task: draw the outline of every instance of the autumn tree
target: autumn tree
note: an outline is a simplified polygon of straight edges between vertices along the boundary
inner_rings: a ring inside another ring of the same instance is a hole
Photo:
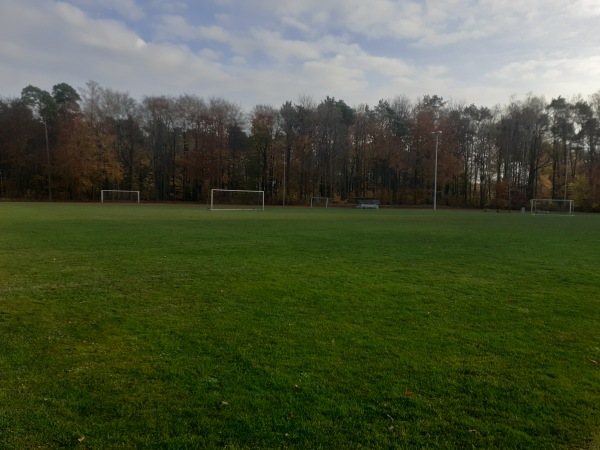
[[[343,101],[328,97],[317,106],[315,113],[316,120],[313,137],[315,160],[316,166],[310,195],[333,198],[335,194],[339,194],[344,199],[348,193],[347,186],[341,185],[342,177],[339,175],[345,171],[349,155],[348,129],[354,120],[354,110]]]
[[[44,130],[39,121],[34,118],[31,109],[19,98],[0,100],[0,197],[12,198],[41,197],[43,191],[47,199],[47,174]]]
[[[314,151],[315,131],[317,125],[316,114],[316,105],[310,97],[302,96],[296,104],[292,105],[291,102],[286,102],[280,110],[282,122],[281,126],[286,154],[286,194],[294,203],[306,203],[312,195],[314,183],[314,169],[316,165],[316,155]]]
[[[407,177],[407,148],[410,141],[409,137],[412,120],[410,116],[410,102],[405,98],[399,97],[391,101],[381,99],[372,114],[372,144],[373,150],[372,161],[374,173],[372,178],[376,185],[376,189],[384,202],[393,204],[397,202],[402,182]],[[368,114],[368,108],[363,111]]]
[[[282,170],[276,175],[276,167],[284,168],[279,163],[282,158],[278,158],[281,154],[281,148],[278,146],[280,134],[280,118],[279,111],[270,106],[264,105],[258,105],[252,111],[250,115],[251,131],[250,139],[253,152],[249,158],[247,166],[251,171],[256,173],[256,180],[255,189],[264,190],[267,198],[273,198],[276,193],[276,187],[283,182],[283,174]]]
[[[55,135],[55,130],[57,111],[57,106],[55,100],[49,92],[34,86],[29,85],[21,91],[21,101],[31,109],[34,117],[43,125],[44,135],[44,144],[46,156],[46,167],[48,194],[48,199],[53,200],[52,191],[52,165],[51,140]]]
[[[560,96],[551,101],[547,108],[550,116],[550,130],[552,138],[552,166],[551,181],[552,185],[551,198],[558,198],[560,190],[561,191],[565,200],[568,195],[568,177],[571,155],[571,145],[575,130],[571,115],[572,113],[572,108],[565,98]]]
[[[376,132],[375,115],[374,111],[370,109],[368,105],[361,105],[355,109],[354,121],[349,130],[350,150],[348,157],[346,174],[347,180],[347,188],[349,196],[358,198],[371,196],[375,189],[373,171],[375,164],[374,136]]]
[[[142,102],[142,120],[145,139],[146,151],[148,152],[151,166],[150,175],[150,188],[152,192],[150,198],[157,200],[171,200],[175,198],[171,188],[175,183],[175,155],[173,144],[177,139],[174,128],[174,119],[173,100],[165,96],[157,96],[155,97],[145,97]]]
[[[414,204],[427,203],[433,198],[435,142],[432,132],[437,131],[446,101],[434,94],[433,96],[425,96],[415,105],[413,113],[414,117],[409,146],[409,153],[408,164],[411,173],[408,187]],[[444,143],[448,138],[444,136]]]
[[[600,92],[586,100],[578,96],[570,101],[558,96],[548,103],[542,98],[531,95],[494,108],[449,103],[437,95],[426,95],[414,103],[402,96],[380,101],[373,107],[366,104],[350,107],[344,101],[329,97],[317,102],[306,96],[277,108],[257,104],[246,116],[240,106],[221,98],[204,99],[187,93],[178,97],[150,96],[139,101],[122,92],[106,89],[91,81],[78,91],[65,83],[55,84],[50,92],[34,86],[26,86],[18,99],[0,100],[0,197],[95,199],[102,188],[139,189],[145,199],[164,200],[204,201],[211,188],[264,189],[272,202],[306,204],[311,196],[325,196],[341,200],[373,196],[388,204],[430,204],[433,184],[437,175],[438,199],[448,205],[518,208],[532,197],[577,197],[580,207],[600,208],[600,172],[598,150],[600,139]],[[443,131],[437,152],[438,164],[435,172],[436,146],[433,131]]]
[[[122,169],[110,137],[97,134],[89,123],[80,114],[66,119],[62,119],[57,138],[57,151],[55,167],[55,172],[62,190],[66,192],[69,200],[82,200],[97,197],[98,192],[104,187],[118,185],[122,178]]]

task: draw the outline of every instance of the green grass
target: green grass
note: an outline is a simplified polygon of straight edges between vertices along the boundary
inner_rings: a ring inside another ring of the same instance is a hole
[[[2,203],[0,213],[0,448],[470,448],[597,448],[600,421],[600,216],[551,217],[459,211],[272,209],[262,212],[211,212],[196,206]]]

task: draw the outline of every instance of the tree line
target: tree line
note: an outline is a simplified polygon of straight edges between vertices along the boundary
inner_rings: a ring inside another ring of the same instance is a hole
[[[92,81],[78,91],[66,83],[56,84],[50,92],[31,85],[24,88],[20,97],[0,99],[0,199],[98,200],[102,189],[139,190],[144,200],[206,202],[212,188],[264,190],[267,202],[274,204],[307,204],[313,196],[328,197],[339,203],[351,202],[358,198],[375,198],[388,205],[426,205],[432,202],[435,185],[438,205],[485,208],[521,208],[532,198],[574,199],[578,210],[600,210],[600,166],[597,155],[600,136],[600,91],[586,100],[580,97],[569,100],[559,96],[548,102],[542,97],[530,95],[523,100],[511,99],[507,105],[492,108],[448,102],[438,95],[427,95],[415,101],[402,97],[351,107],[342,100],[328,97],[318,102],[307,96],[280,106],[258,105],[247,113],[240,106],[222,98],[147,96],[138,101],[128,94],[103,87]],[[437,184],[434,179],[437,156]]]

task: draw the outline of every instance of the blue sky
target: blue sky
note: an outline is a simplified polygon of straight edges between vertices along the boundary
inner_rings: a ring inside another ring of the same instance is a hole
[[[306,95],[318,101],[329,95],[355,106],[362,103],[374,105],[380,100],[404,96],[413,101],[424,95],[439,95],[450,101],[487,106],[508,103],[513,95],[520,99],[530,93],[551,99],[560,95],[569,99],[579,94],[585,98],[600,90],[600,35],[596,30],[600,19],[600,1],[594,0],[267,0],[145,0],[0,0],[0,97],[17,96],[28,83],[49,90],[55,83],[66,82],[79,89],[92,79],[104,87],[129,93],[133,96],[194,94],[204,98],[223,97],[248,109],[260,103],[277,107]]]

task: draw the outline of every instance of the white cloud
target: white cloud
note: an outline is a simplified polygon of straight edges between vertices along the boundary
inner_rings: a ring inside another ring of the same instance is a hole
[[[182,88],[198,85],[198,80],[220,91],[231,78],[215,60],[214,53],[195,54],[185,46],[164,44],[147,43],[121,23],[115,21],[91,19],[77,7],[63,3],[56,3],[42,13],[25,5],[12,5],[11,14],[20,18],[20,29],[31,30],[34,24],[36,32],[22,31],[18,34],[13,34],[4,27],[0,27],[0,39],[14,44],[0,46],[0,57],[5,63],[0,75],[3,87],[10,89],[15,96],[26,84],[37,84],[46,89],[59,82],[71,82],[77,87],[92,79],[116,89],[132,91],[139,95],[154,93],[162,89],[164,93],[177,93]]]
[[[281,19],[281,23],[290,28],[298,30],[306,34],[310,34],[314,31],[311,26],[293,17],[287,16],[283,16]]]
[[[344,99],[350,104],[375,103],[380,99],[405,95],[412,99],[430,93],[487,105],[508,100],[510,95],[532,91],[568,97],[580,91],[584,95],[597,91],[600,86],[600,59],[597,55],[596,22],[600,13],[596,0],[531,0],[524,2],[501,0],[400,0],[213,0],[209,2],[110,0],[99,2],[91,0],[0,0],[0,96],[17,94],[29,83],[48,89],[55,83],[66,81],[76,87],[92,79],[108,87],[137,95],[194,93],[200,96],[223,96],[251,108],[254,104],[271,103],[277,106],[304,93],[319,99],[326,95]]]
[[[221,26],[217,25],[194,25],[188,22],[186,18],[178,15],[164,15],[160,23],[156,27],[158,33],[156,37],[158,40],[167,42],[180,40],[188,42],[197,41],[211,41],[221,43],[231,43],[235,41],[234,36]]]
[[[312,88],[311,91],[320,91],[321,95],[326,94],[341,97],[353,96],[354,92],[367,90],[368,84],[364,71],[358,68],[352,67],[345,58],[340,56],[330,60],[310,61],[303,64],[302,73],[303,78],[307,80],[318,80],[318,84],[302,83]]]
[[[110,0],[112,1],[103,0],[101,3],[112,6],[119,14],[126,18],[133,20],[140,20],[145,18],[145,13],[143,9],[133,0]]]
[[[160,11],[164,13],[171,14],[179,13],[184,12],[188,10],[188,6],[185,1],[163,0],[153,0],[151,3],[152,9]]]
[[[581,94],[585,96],[590,95],[600,89],[600,56],[577,58],[549,59],[545,60],[535,59],[510,63],[496,70],[486,74],[486,79],[492,80],[494,85],[522,95],[529,91],[523,87],[530,86],[530,90],[540,95],[544,95],[550,98],[561,96],[569,98]]]
[[[60,21],[63,25],[62,29],[63,36],[57,36],[63,38],[68,45],[114,52],[118,54],[138,49],[144,45],[143,40],[120,23],[110,20],[91,20],[79,9],[65,3],[58,3],[56,9],[56,20]]]
[[[562,84],[567,80],[572,80],[578,84],[600,80],[600,56],[581,59],[577,58],[550,60],[530,60],[510,63],[495,71],[488,74],[487,77],[503,82],[509,82],[513,83],[531,79],[555,83]]]
[[[71,3],[79,6],[80,7],[90,8],[96,10],[106,13],[115,12],[121,17],[125,19],[136,21],[140,20],[146,17],[144,9],[137,4],[136,0],[104,0],[100,1],[92,0],[71,0]]]
[[[234,40],[228,31],[222,27],[217,25],[213,25],[211,26],[202,26],[199,28],[201,37],[217,42],[224,43],[229,43]]]
[[[295,40],[289,40],[284,38],[278,33],[272,32],[261,28],[252,30],[249,36],[250,38],[243,47],[250,48],[255,52],[260,52],[277,62],[283,62],[290,59],[305,59],[312,60],[320,57],[320,52],[317,46],[310,42]]]
[[[181,39],[185,41],[195,40],[201,37],[200,29],[188,23],[184,17],[177,15],[166,15],[162,17],[162,22],[157,27],[159,32],[158,37],[165,40],[174,39]]]

